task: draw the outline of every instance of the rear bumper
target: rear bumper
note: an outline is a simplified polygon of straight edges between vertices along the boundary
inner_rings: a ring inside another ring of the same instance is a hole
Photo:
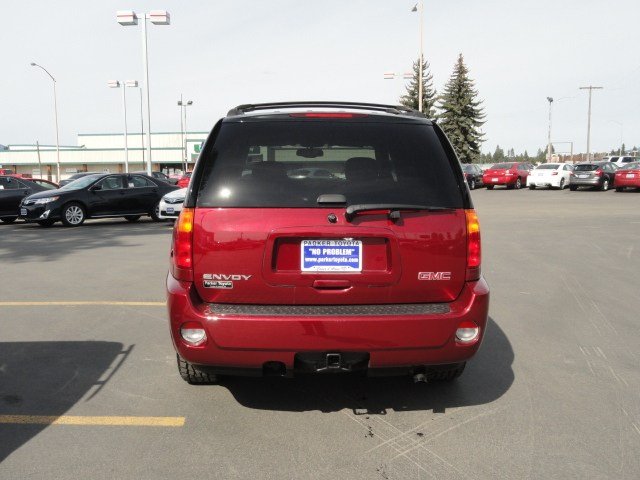
[[[585,179],[581,179],[573,177],[572,176],[570,183],[570,185],[577,186],[598,186],[602,183],[602,179],[600,177]]]
[[[483,185],[514,185],[519,177],[516,175],[508,176],[500,175],[496,176],[486,175],[482,178]]]
[[[462,363],[475,355],[482,341],[488,317],[489,289],[484,279],[466,284],[457,300],[448,304],[447,313],[388,315],[360,315],[338,316],[283,315],[227,314],[216,313],[215,306],[201,302],[190,283],[180,282],[169,274],[167,280],[169,324],[174,346],[178,354],[190,363],[212,367],[218,371],[261,371],[269,362],[279,362],[285,365],[288,373],[294,371],[296,354],[308,352],[364,352],[369,355],[367,368],[384,370],[420,366]],[[193,347],[183,341],[179,332],[181,324],[188,321],[195,321],[202,324],[207,334],[207,342],[201,346]],[[469,346],[456,343],[455,332],[461,321],[470,320],[480,326],[480,335],[477,341]]]
[[[629,179],[622,177],[616,177],[614,181],[614,186],[617,187],[627,187],[640,188],[640,178]]]

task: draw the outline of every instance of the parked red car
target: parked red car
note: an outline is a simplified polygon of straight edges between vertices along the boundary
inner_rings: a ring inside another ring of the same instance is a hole
[[[503,185],[510,189],[519,189],[525,185],[530,171],[535,167],[529,163],[510,162],[506,163],[499,163],[492,166],[483,173],[483,182],[490,191],[496,185]]]
[[[629,187],[634,188],[640,188],[640,162],[633,163],[627,164],[622,168],[617,170],[615,174],[614,185],[617,192],[620,192]]]
[[[186,172],[178,181],[176,185],[181,188],[185,188],[187,187],[189,183],[191,178],[192,172]]]
[[[454,380],[478,350],[486,328],[490,291],[480,272],[480,228],[459,162],[440,126],[411,109],[384,105],[318,102],[236,106],[211,132],[195,166],[193,180],[174,230],[167,293],[170,328],[180,375],[189,383],[215,383],[218,374],[290,376],[300,372],[331,373],[363,371],[371,375],[409,374],[416,380]],[[289,174],[310,167],[329,169],[333,175],[320,177]]]

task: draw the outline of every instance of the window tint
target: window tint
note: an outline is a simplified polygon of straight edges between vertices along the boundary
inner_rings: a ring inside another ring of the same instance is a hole
[[[579,164],[574,166],[574,171],[593,171],[600,167],[600,165],[594,164]]]
[[[123,186],[123,181],[122,177],[118,176],[110,176],[112,177],[107,177],[99,183],[101,184],[102,190],[113,190],[125,188]]]
[[[6,190],[9,189],[18,189],[19,187],[18,183],[14,178],[10,177],[0,177],[0,189]]]
[[[138,188],[151,187],[155,187],[156,185],[146,178],[141,176],[131,176],[128,184],[129,188]]]
[[[536,170],[555,170],[560,166],[557,164],[543,164],[536,167]]]
[[[216,154],[215,159],[206,151],[200,159],[205,165],[197,201],[198,207],[318,207],[317,198],[323,194],[343,194],[348,204],[375,203],[411,204],[462,208],[463,200],[454,172],[438,135],[432,126],[415,124],[338,122],[337,121],[266,121],[223,124],[213,149]]]
[[[512,168],[514,164],[512,163],[497,163],[499,164],[495,164],[491,167],[489,168],[494,169],[508,169]]]
[[[36,179],[31,180],[38,185],[46,189],[56,189],[56,186],[52,184]]]

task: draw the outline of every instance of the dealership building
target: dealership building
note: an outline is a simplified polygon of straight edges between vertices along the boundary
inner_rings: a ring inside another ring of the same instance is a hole
[[[57,178],[57,154],[55,145],[0,145],[0,168],[9,169],[16,173],[58,181],[78,172],[120,173],[126,171],[125,162],[124,133],[83,133],[77,135],[77,146],[59,145],[60,179]],[[152,133],[151,144],[152,170],[168,173],[182,173],[186,168],[190,171],[209,132],[187,132],[186,137],[180,132]],[[146,146],[146,135],[129,133],[127,137],[129,172],[146,170],[148,153]],[[185,165],[185,142],[187,163]]]

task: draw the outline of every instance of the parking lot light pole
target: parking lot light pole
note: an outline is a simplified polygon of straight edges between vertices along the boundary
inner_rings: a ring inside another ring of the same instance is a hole
[[[587,142],[587,162],[591,162],[590,138],[591,120],[591,111],[592,95],[592,91],[598,89],[604,89],[602,87],[587,86],[589,87],[580,87],[579,90],[589,90],[588,119]]]
[[[182,136],[183,158],[184,161],[185,173],[188,169],[187,146],[187,123],[186,108],[194,103],[192,100],[184,101],[182,99],[182,94],[180,99],[177,103],[181,110],[181,128]]]
[[[118,88],[122,87],[122,99],[124,119],[124,139],[125,161],[125,173],[129,173],[129,163],[128,140],[127,115],[126,98],[126,87],[137,87],[138,83],[136,80],[124,81],[113,80],[108,82],[108,86],[111,88]]]
[[[53,83],[54,101],[55,126],[56,132],[56,158],[57,176],[56,178],[57,182],[60,182],[60,159],[59,136],[58,114],[57,107],[57,101],[56,80],[45,68],[35,62],[31,62],[31,66],[40,68],[50,77]]]
[[[548,152],[547,163],[551,163],[552,159],[552,146],[551,139],[552,117],[552,108],[553,98],[551,97],[547,97],[547,99],[549,103],[549,116],[548,139]]]
[[[138,14],[131,10],[125,11],[117,11],[117,20],[120,25],[125,26],[133,26],[138,24],[138,20],[142,20],[143,63],[144,73],[144,88],[146,93],[147,115],[147,155],[148,159],[147,168],[147,173],[151,176],[152,166],[151,143],[150,99],[149,86],[148,57],[147,30],[147,20],[156,25],[170,25],[170,15],[167,11],[161,10],[154,10],[149,13]]]
[[[413,7],[412,12],[418,12],[419,20],[420,39],[419,52],[419,73],[418,104],[418,108],[419,112],[423,112],[423,61],[424,63],[423,54],[423,20],[424,2],[425,1],[421,0]]]

